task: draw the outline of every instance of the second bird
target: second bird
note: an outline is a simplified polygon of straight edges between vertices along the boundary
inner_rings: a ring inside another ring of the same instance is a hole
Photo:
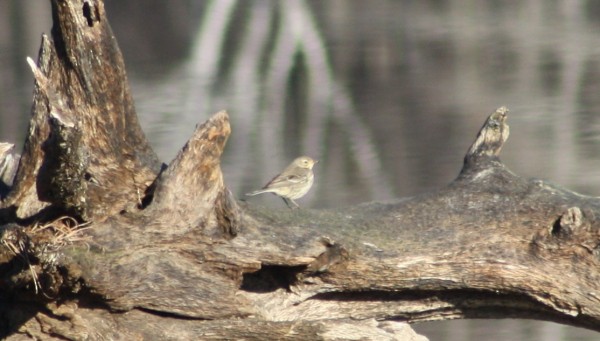
[[[245,194],[251,196],[264,193],[273,193],[281,197],[289,208],[297,208],[300,206],[293,200],[303,197],[310,189],[314,181],[314,174],[312,170],[313,166],[318,162],[307,156],[302,156],[295,159],[289,166],[285,168],[283,172],[275,177],[265,185],[262,189]]]

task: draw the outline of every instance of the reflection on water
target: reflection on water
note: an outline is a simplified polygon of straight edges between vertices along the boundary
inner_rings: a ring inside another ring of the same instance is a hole
[[[228,185],[237,196],[264,183],[293,158],[301,153],[320,159],[312,192],[298,202],[306,207],[334,207],[415,194],[443,186],[457,175],[463,156],[487,114],[503,104],[510,108],[511,136],[500,157],[513,171],[527,177],[540,177],[595,196],[600,192],[599,154],[600,144],[600,7],[593,1],[526,0],[521,2],[352,0],[306,1],[245,0],[188,1],[128,0],[106,0],[107,12],[124,53],[140,118],[148,137],[162,159],[168,162],[192,133],[194,125],[222,108],[230,112],[233,130],[222,164]],[[24,55],[35,55],[40,32],[49,30],[47,3],[31,0],[0,1],[0,104],[0,140],[20,141],[25,130],[31,96],[32,78],[26,70]],[[422,324],[415,327],[433,340],[594,340],[597,333],[550,323],[515,320],[465,320]],[[283,203],[275,197],[252,198],[253,202],[282,207]]]

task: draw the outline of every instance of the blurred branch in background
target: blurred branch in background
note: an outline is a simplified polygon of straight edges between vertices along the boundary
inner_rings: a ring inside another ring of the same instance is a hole
[[[479,127],[478,114],[503,104],[513,107],[514,128],[522,131],[508,144],[503,160],[517,172],[553,180],[589,194],[600,192],[600,153],[600,101],[597,95],[600,84],[600,29],[600,7],[593,1],[528,1],[500,5],[477,1],[411,2],[381,0],[309,1],[204,1],[108,0],[109,17],[123,50],[134,95],[145,130],[163,160],[170,159],[192,130],[192,126],[212,112],[228,108],[234,121],[231,152],[226,153],[224,172],[238,194],[263,182],[299,153],[315,153],[314,157],[323,159],[319,167],[312,206],[351,204],[365,200],[387,198],[389,194],[412,195],[449,183],[460,167],[458,161],[470,141],[467,133]],[[32,81],[24,58],[37,52],[40,33],[50,31],[48,2],[35,0],[9,0],[0,2],[0,133],[2,140],[20,145],[29,116]]]
[[[261,184],[297,155],[306,154],[322,160],[317,171],[322,180],[327,176],[328,182],[316,180],[315,191],[322,194],[351,195],[338,190],[344,188],[366,194],[365,200],[375,197],[382,199],[393,197],[393,191],[381,166],[379,154],[372,141],[372,133],[355,109],[350,96],[334,76],[323,38],[315,22],[311,8],[303,0],[257,2],[209,1],[193,45],[191,58],[153,91],[160,93],[172,93],[174,102],[184,103],[183,110],[165,121],[160,115],[146,124],[157,126],[162,130],[161,145],[172,146],[186,137],[176,133],[192,125],[216,107],[230,111],[234,132],[225,161],[235,167],[226,167],[228,183],[234,193],[243,193],[249,189],[252,183]],[[349,179],[345,170],[348,161],[356,166],[355,179]],[[245,13],[242,18],[236,18],[236,10]],[[352,182],[353,186],[343,186],[342,181]]]
[[[36,55],[39,47],[41,32],[50,30],[49,1],[27,0],[5,0],[0,2],[0,141],[18,142],[18,150],[21,146],[21,142],[26,131],[31,108],[31,95],[33,88],[33,79],[24,57],[28,55]]]

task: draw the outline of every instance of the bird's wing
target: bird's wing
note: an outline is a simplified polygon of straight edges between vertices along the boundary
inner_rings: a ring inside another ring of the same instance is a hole
[[[282,186],[298,183],[305,181],[305,177],[299,175],[293,174],[282,174],[280,175],[279,175],[274,178],[263,187],[264,189],[268,188],[272,188]]]

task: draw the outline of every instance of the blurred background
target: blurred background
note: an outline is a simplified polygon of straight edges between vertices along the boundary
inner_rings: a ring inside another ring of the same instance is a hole
[[[168,163],[191,135],[195,126],[220,109],[229,110],[233,130],[222,163],[226,183],[238,197],[265,184],[294,158],[302,153],[318,159],[314,189],[298,203],[305,207],[326,208],[413,195],[444,186],[457,176],[465,153],[488,114],[503,104],[509,107],[511,135],[500,157],[518,175],[545,179],[589,195],[600,195],[600,82],[600,1],[540,0],[506,1],[446,0],[326,0],[211,0],[104,0],[109,19],[125,58],[129,79],[142,126],[161,160]],[[37,56],[41,33],[50,33],[51,19],[49,0],[1,0],[0,9],[0,140],[22,145],[30,114],[33,78],[25,62],[26,56]],[[413,328],[433,340],[597,340],[600,334],[547,322],[515,320],[463,320],[416,324]],[[258,204],[284,208],[284,202],[274,196],[264,195],[249,199]]]

